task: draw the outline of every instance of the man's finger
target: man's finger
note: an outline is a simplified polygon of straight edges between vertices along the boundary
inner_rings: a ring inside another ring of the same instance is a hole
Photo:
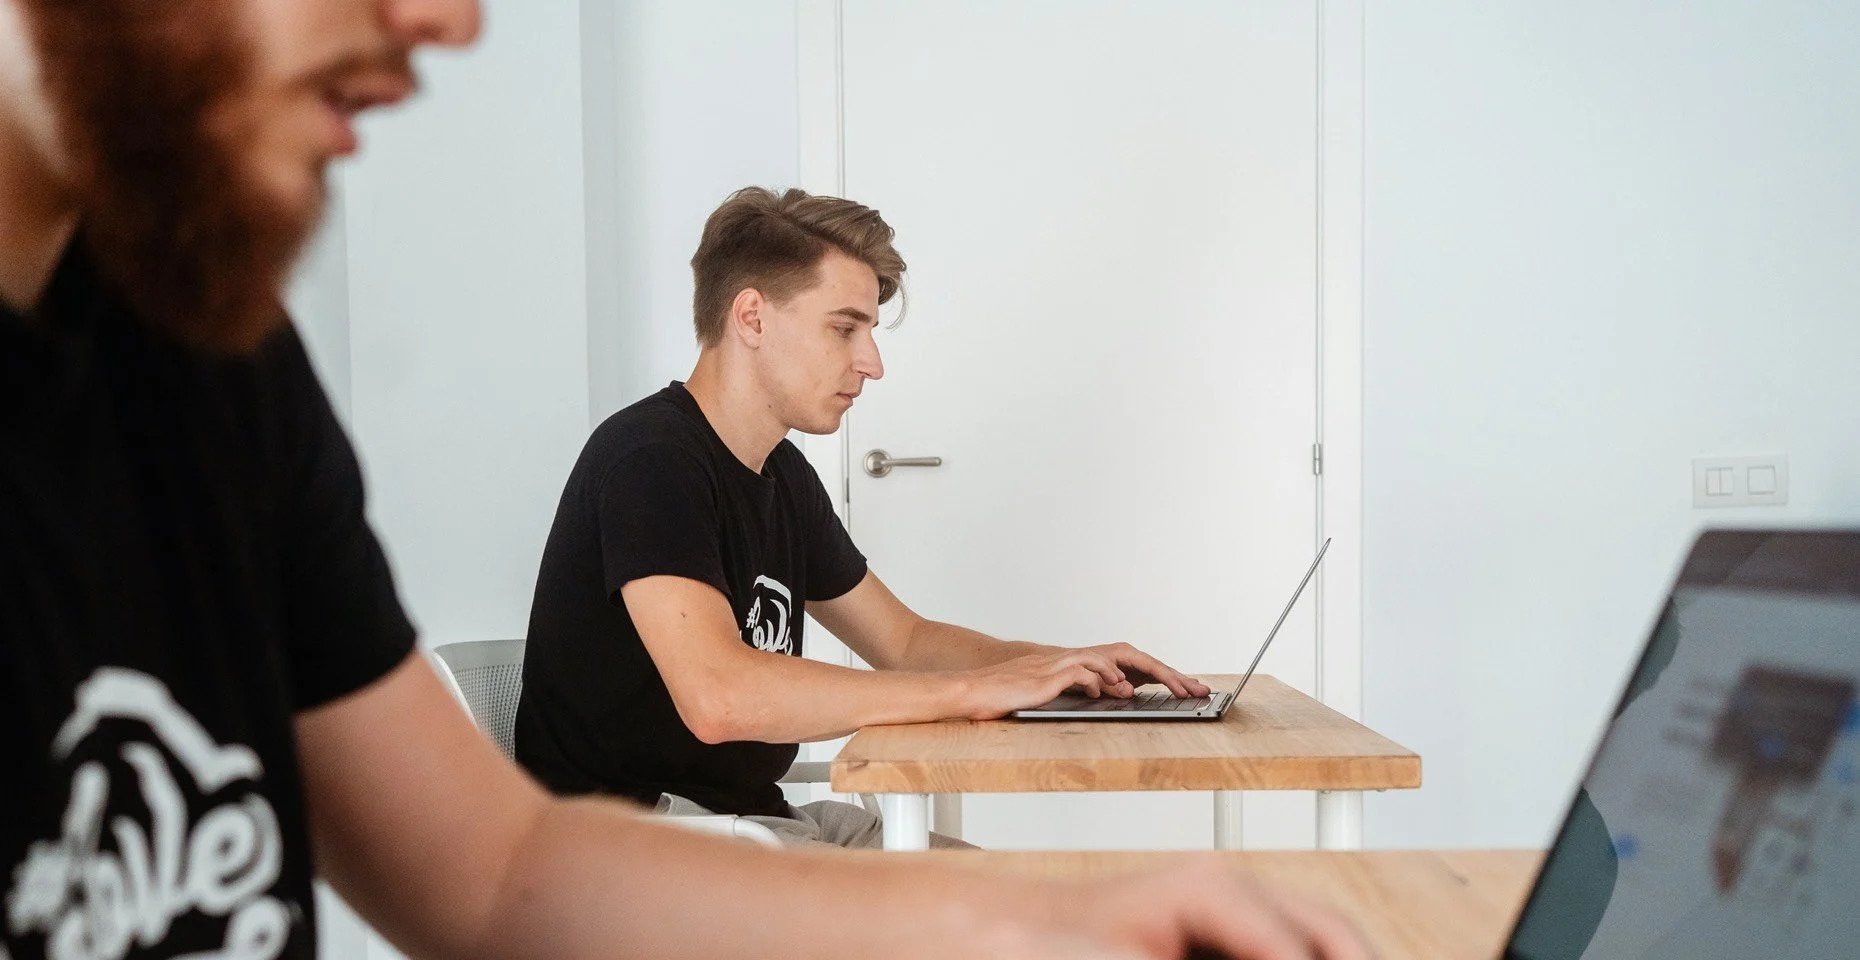
[[[1090,649],[1075,650],[1068,659],[1072,662],[1092,670],[1099,675],[1107,686],[1125,682],[1126,675],[1111,658]]]
[[[1209,695],[1211,688],[1203,682],[1159,661],[1155,661],[1155,666],[1163,671],[1165,675],[1173,678],[1183,686],[1188,696],[1201,697]]]
[[[1280,911],[1302,930],[1308,941],[1318,948],[1318,956],[1324,960],[1373,960],[1374,954],[1359,930],[1344,917],[1306,900],[1291,898],[1279,900],[1277,905]]]
[[[1151,682],[1161,683],[1169,689],[1174,696],[1187,698],[1206,696],[1210,691],[1206,685],[1187,677],[1143,651],[1125,644],[1119,644],[1117,652],[1118,659],[1127,666],[1127,673],[1140,672]]]
[[[1189,956],[1227,956],[1248,958],[1252,960],[1331,960],[1317,954],[1308,940],[1277,907],[1256,892],[1247,896],[1221,899],[1219,905],[1211,902],[1215,898],[1205,895],[1198,897],[1184,917],[1188,942],[1201,952]]]

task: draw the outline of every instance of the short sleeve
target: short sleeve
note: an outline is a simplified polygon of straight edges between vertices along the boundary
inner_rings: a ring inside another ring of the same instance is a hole
[[[831,499],[819,477],[805,459],[797,454],[795,458],[804,468],[802,496],[806,515],[804,522],[808,537],[808,602],[834,600],[849,592],[863,580],[868,568],[866,557],[857,549],[843,523],[834,511]]]
[[[415,632],[401,605],[383,550],[366,520],[362,478],[355,454],[332,410],[295,332],[287,328],[267,344],[261,357],[265,393],[277,423],[272,457],[280,471],[277,480],[282,582],[280,586],[295,710],[320,706],[370,684],[404,661],[413,649]]]
[[[610,601],[619,603],[619,590],[629,582],[653,576],[675,576],[706,583],[728,596],[720,539],[718,494],[713,478],[695,455],[670,443],[652,443],[627,451],[607,470],[594,494],[603,577]]]

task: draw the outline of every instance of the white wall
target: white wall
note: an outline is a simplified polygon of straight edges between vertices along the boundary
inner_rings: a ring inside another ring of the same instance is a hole
[[[345,174],[353,430],[369,478],[374,519],[400,578],[401,592],[428,643],[523,635],[539,553],[564,479],[586,433],[587,363],[578,0],[493,0],[482,44],[467,56],[431,57],[425,63],[426,96],[413,108],[370,122],[363,131],[366,155]]]
[[[1797,0],[1689,4],[1465,1],[1366,5],[1365,571],[1366,722],[1424,755],[1424,789],[1369,798],[1366,837],[1375,847],[1522,845],[1546,841],[1688,540],[1704,523],[1860,522],[1860,270],[1860,6]],[[1705,511],[1690,507],[1690,457],[1777,452],[1790,456],[1793,488],[1788,508]]]
[[[425,95],[397,113],[366,120],[362,157],[336,173],[336,199],[291,288],[289,303],[338,411],[347,419],[367,471],[372,514],[426,643],[522,634],[543,539],[568,469],[592,423],[687,371],[697,355],[690,322],[688,263],[704,218],[727,193],[746,184],[786,186],[799,179],[794,5],[724,0],[672,4],[650,0],[551,0],[540,5],[491,0],[483,42],[469,53],[424,58]]]
[[[688,372],[698,355],[691,320],[691,259],[705,218],[731,192],[748,184],[781,188],[798,182],[797,45],[795,4],[753,0],[605,0],[607,23],[590,22],[590,29],[607,32],[608,66],[589,88],[600,91],[617,135],[604,156],[590,161],[611,172],[608,188],[617,227],[591,254],[590,304],[597,321],[589,327],[590,413],[594,422]]]

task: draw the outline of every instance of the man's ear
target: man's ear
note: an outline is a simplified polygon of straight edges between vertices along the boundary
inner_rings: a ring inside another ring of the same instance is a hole
[[[732,303],[727,320],[728,331],[747,346],[753,348],[759,346],[764,329],[765,316],[770,304],[757,289],[745,288],[737,294]]]

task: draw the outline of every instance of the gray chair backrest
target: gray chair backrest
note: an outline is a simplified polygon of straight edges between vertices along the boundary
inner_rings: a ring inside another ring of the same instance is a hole
[[[514,722],[522,687],[522,667],[526,641],[516,639],[451,643],[434,648],[432,654],[478,727],[486,732],[507,757],[514,757]]]

